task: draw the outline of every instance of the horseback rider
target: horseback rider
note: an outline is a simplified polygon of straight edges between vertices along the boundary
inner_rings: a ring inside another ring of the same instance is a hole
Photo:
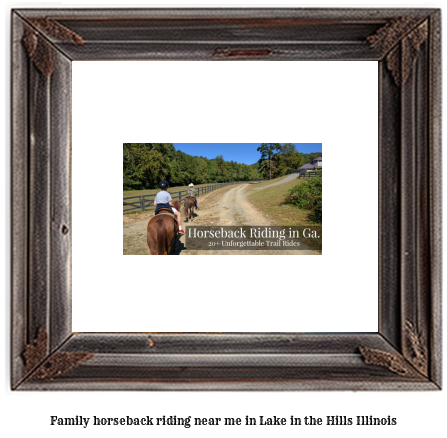
[[[164,180],[159,183],[160,192],[158,192],[154,200],[154,206],[156,206],[155,215],[158,210],[163,208],[171,210],[176,216],[179,227],[179,234],[183,235],[185,234],[181,224],[181,215],[179,211],[173,207],[172,198],[169,192],[167,192],[169,185],[168,181]]]
[[[188,196],[194,199],[195,203],[195,206],[198,211],[198,204],[197,200],[195,196],[195,191],[193,183],[190,183],[187,195]]]

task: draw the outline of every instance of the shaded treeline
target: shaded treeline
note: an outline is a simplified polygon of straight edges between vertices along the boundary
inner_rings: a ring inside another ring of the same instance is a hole
[[[262,179],[257,166],[242,164],[232,161],[224,161],[222,154],[213,159],[188,155],[176,149],[172,143],[123,143],[123,190],[129,190],[150,189],[158,187],[158,182],[164,179],[168,180],[171,186],[183,186],[191,183],[195,184],[216,183],[235,181],[244,181]]]
[[[258,168],[264,178],[275,178],[283,176],[287,174],[289,170],[297,169],[305,164],[310,163],[316,158],[323,154],[320,152],[315,152],[306,154],[298,152],[295,145],[292,143],[286,143],[282,144],[278,143],[263,143],[257,150],[261,153],[261,157],[257,164],[258,164]]]

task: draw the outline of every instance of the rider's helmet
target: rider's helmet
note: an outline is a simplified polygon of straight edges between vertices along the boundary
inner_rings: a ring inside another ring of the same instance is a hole
[[[169,182],[165,180],[159,182],[159,188],[163,190],[166,190],[169,186]]]

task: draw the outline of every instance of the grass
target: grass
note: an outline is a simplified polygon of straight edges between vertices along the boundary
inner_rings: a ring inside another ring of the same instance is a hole
[[[155,189],[139,190],[135,190],[123,191],[123,198],[132,197],[152,195],[156,194],[161,190],[158,188]],[[189,186],[179,186],[177,187],[169,187],[168,192],[176,194],[176,192],[188,190]],[[200,184],[194,185],[194,188],[204,187],[216,184],[223,184],[221,183],[208,183],[204,184]],[[255,185],[258,187],[265,183],[263,183]],[[249,181],[245,182],[249,184]],[[276,181],[275,179],[271,181]]]
[[[260,211],[270,220],[273,225],[280,226],[308,226],[310,227],[318,225],[308,220],[309,211],[300,209],[296,206],[288,204],[284,204],[284,200],[289,193],[292,187],[298,184],[303,184],[308,179],[295,179],[290,182],[271,187],[258,191],[251,189],[251,193],[248,195],[248,199],[251,204]],[[314,240],[305,241],[311,246],[318,245]]]
[[[294,205],[284,204],[284,200],[294,185],[305,183],[305,179],[296,179],[289,182],[258,191],[252,190],[248,197],[251,204],[262,212],[273,224],[280,226],[316,226],[306,218],[310,212],[300,209]]]
[[[280,181],[290,175],[286,175],[273,179],[264,181],[264,182],[253,184],[253,185],[254,188],[258,188],[263,187],[276,182]]]

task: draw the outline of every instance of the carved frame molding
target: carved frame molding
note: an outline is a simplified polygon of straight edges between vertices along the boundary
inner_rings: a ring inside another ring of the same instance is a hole
[[[199,390],[430,390],[441,389],[441,63],[440,10],[433,9],[175,9],[102,10],[24,9],[12,11],[12,309],[11,388],[25,390],[80,389],[167,390],[176,389]],[[184,334],[162,333],[71,333],[71,207],[70,203],[71,109],[71,64],[72,60],[189,59],[201,61],[229,62],[233,59],[274,61],[289,60],[369,60],[378,62],[379,88],[379,332],[350,334],[256,333]],[[156,37],[151,27],[157,25]]]

